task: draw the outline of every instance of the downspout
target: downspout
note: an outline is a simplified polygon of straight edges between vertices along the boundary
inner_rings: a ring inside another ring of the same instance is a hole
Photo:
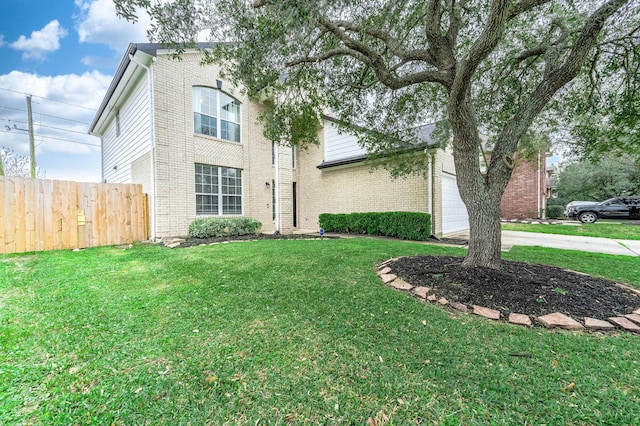
[[[106,183],[105,175],[104,170],[105,169],[104,164],[104,149],[103,138],[101,135],[100,140],[100,145],[101,151],[100,149],[101,161],[101,181],[102,183]]]
[[[538,218],[542,219],[543,215],[541,211],[541,178],[540,174],[541,168],[541,155],[539,150],[538,154],[537,169],[537,206]]]
[[[276,235],[280,234],[280,206],[281,202],[280,198],[279,181],[279,145],[276,141],[274,144],[274,159],[275,177],[274,181],[275,201],[275,229],[274,234]]]
[[[434,168],[435,155],[433,151],[428,154],[428,211],[431,216],[431,236],[437,239],[435,231],[435,224],[433,210],[434,182],[434,174],[435,166]]]
[[[151,181],[151,189],[152,199],[150,205],[150,240],[155,242],[156,227],[156,192],[155,141],[155,124],[154,101],[154,92],[152,71],[151,68],[135,59],[134,54],[129,54],[129,60],[142,67],[146,70],[149,90],[150,130],[150,159]],[[157,60],[153,56],[152,61]]]

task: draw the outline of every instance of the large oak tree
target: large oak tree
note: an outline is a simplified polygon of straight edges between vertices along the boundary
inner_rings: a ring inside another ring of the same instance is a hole
[[[587,127],[594,107],[605,102],[612,108],[599,110],[598,126],[605,126],[620,101],[632,106],[638,96],[638,58],[634,53],[640,26],[640,6],[638,0],[322,0],[178,0],[157,2],[148,0],[115,0],[119,15],[134,20],[141,7],[153,17],[150,39],[179,48],[191,46],[202,29],[211,29],[212,41],[229,42],[217,44],[207,59],[226,64],[227,76],[243,86],[253,98],[267,97],[272,101],[265,119],[267,136],[286,143],[302,144],[315,142],[319,117],[328,110],[342,124],[358,132],[361,142],[371,153],[387,157],[401,150],[392,170],[410,172],[427,166],[421,148],[411,155],[401,148],[417,146],[419,125],[430,122],[445,122],[453,149],[460,193],[469,213],[470,228],[469,250],[464,265],[498,267],[500,263],[500,201],[512,173],[517,146],[534,131],[545,132]],[[485,147],[491,150],[490,160],[485,167],[480,154]]]

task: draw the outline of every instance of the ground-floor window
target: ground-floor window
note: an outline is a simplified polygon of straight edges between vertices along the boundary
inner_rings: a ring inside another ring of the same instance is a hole
[[[195,170],[196,215],[242,215],[242,171],[239,169],[229,168],[195,163]]]

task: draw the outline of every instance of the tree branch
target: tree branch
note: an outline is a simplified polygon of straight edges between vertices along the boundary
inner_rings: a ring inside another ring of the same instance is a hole
[[[542,46],[537,46],[533,48],[528,49],[524,51],[514,58],[515,62],[519,63],[523,61],[532,57],[538,57],[544,55],[548,50],[552,46],[546,45]]]
[[[513,5],[510,9],[507,19],[509,21],[513,19],[523,13],[532,9],[536,7],[550,2],[550,0],[521,0]]]
[[[366,55],[360,52],[347,48],[334,48],[336,49],[331,49],[321,54],[313,56],[307,56],[296,59],[285,64],[286,67],[292,67],[300,64],[321,62],[337,56],[350,56],[359,61],[367,65],[371,66],[371,59]]]
[[[610,17],[630,0],[609,0],[598,9],[587,19],[580,32],[580,36],[572,47],[568,56],[565,61],[551,70],[531,93],[527,101],[523,102],[511,119],[505,126],[498,138],[495,152],[498,156],[509,155],[514,152],[518,142],[536,117],[548,103],[553,96],[567,83],[577,76],[585,62],[590,51],[596,44],[597,38],[605,23]]]
[[[470,96],[470,90],[472,77],[482,60],[486,58],[495,48],[502,37],[507,17],[509,0],[494,0],[491,7],[487,22],[480,35],[473,44],[465,57],[460,61],[456,71],[454,83],[451,89],[451,108],[455,109],[456,107],[465,103]]]
[[[344,30],[349,29],[355,31],[360,27],[348,22],[340,21],[334,22],[322,16],[318,21],[324,28],[335,36],[345,47],[330,50],[320,55],[300,58],[289,63],[288,66],[304,63],[323,61],[335,56],[348,55],[364,63],[372,68],[380,82],[391,89],[396,90],[412,84],[423,82],[436,82],[446,85],[451,85],[451,78],[447,73],[439,71],[423,71],[400,77],[395,76],[386,64],[384,58],[380,54],[363,43],[349,36]],[[422,60],[428,63],[424,56],[427,52],[423,50],[416,50],[409,52],[402,51],[395,54],[406,62],[410,60]],[[382,40],[393,40],[391,36],[383,34],[379,31],[368,29],[371,34]]]
[[[434,65],[439,69],[443,71],[451,71],[455,66],[455,57],[453,51],[452,39],[457,38],[457,30],[450,25],[451,35],[451,39],[441,35],[441,24],[442,10],[440,0],[429,0],[427,7],[427,12],[425,18],[425,35],[429,46],[428,49],[434,59]]]
[[[458,1],[452,0],[451,1],[448,6],[449,7],[450,19],[449,26],[447,30],[446,38],[451,46],[455,46],[457,42],[457,39],[462,22],[461,13],[467,0],[462,0]]]
[[[391,54],[399,58],[402,62],[417,61],[423,61],[433,66],[437,66],[436,60],[431,53],[429,49],[419,49],[407,50],[403,47],[401,42],[390,34],[389,32],[377,29],[364,27],[348,21],[338,20],[340,21],[333,21],[334,24],[345,30],[368,35],[377,39],[385,43]]]
[[[478,39],[474,42],[469,51],[460,70],[461,76],[464,80],[470,81],[470,77],[473,73],[481,61],[485,59],[495,48],[502,37],[507,17],[509,0],[494,0],[492,4],[486,25]]]
[[[367,56],[359,52],[346,48],[336,48],[325,52],[321,55],[298,58],[285,64],[288,68],[307,63],[315,63],[325,61],[333,57],[340,56],[350,56],[371,68],[375,73],[381,83],[393,90],[397,90],[417,83],[430,82],[438,83],[446,85],[451,83],[448,75],[439,71],[422,71],[395,77],[385,65],[383,71],[378,70],[378,66]],[[385,76],[384,80],[381,75]]]
[[[573,79],[578,73],[582,67],[585,61],[587,56],[596,43],[597,38],[604,25],[606,20],[609,18],[625,4],[630,0],[609,0],[590,16],[580,32],[580,36],[572,48],[565,62],[550,73],[548,80],[550,84],[549,90],[555,89],[554,93],[562,86]],[[538,89],[542,89],[539,85]]]

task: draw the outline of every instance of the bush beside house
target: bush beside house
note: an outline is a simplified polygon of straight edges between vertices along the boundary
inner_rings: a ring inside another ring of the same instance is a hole
[[[546,211],[546,217],[549,219],[560,219],[564,217],[564,207],[559,205],[548,205]]]
[[[334,232],[360,234],[376,235],[394,237],[407,240],[425,241],[431,236],[431,215],[426,213],[408,212],[371,212],[369,213],[333,214],[324,213],[319,216],[320,227],[324,229],[328,232]]]
[[[206,217],[208,218],[198,218],[192,221],[189,226],[188,233],[189,237],[201,238],[236,236],[249,235],[257,234],[262,225],[258,220],[244,217],[229,218]]]

